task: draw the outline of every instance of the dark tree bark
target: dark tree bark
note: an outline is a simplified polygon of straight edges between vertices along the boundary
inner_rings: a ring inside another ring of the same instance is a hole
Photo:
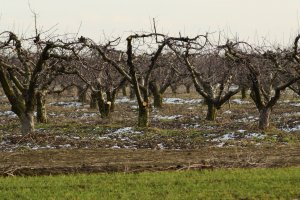
[[[91,91],[90,104],[90,108],[93,109],[97,109],[97,93],[93,91]]]
[[[211,121],[215,121],[216,119],[217,109],[215,105],[211,102],[209,101],[207,101],[208,110],[207,111],[206,120]]]
[[[48,121],[46,109],[46,93],[48,92],[44,91],[38,91],[36,95],[37,109],[37,122],[40,123],[47,123]]]

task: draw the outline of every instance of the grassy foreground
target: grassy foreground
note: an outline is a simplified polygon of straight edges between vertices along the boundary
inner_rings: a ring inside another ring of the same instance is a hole
[[[294,167],[292,168],[262,169],[231,169],[192,171],[162,172],[154,172],[132,173],[126,174],[122,173],[100,174],[83,175],[55,176],[19,177],[0,177],[0,199],[300,199],[300,168]]]

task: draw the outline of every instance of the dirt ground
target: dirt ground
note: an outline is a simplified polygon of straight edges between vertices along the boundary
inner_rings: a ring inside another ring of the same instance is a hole
[[[258,113],[251,99],[241,100],[239,95],[234,96],[229,104],[224,105],[218,112],[216,122],[209,122],[205,120],[206,108],[201,98],[194,92],[190,94],[180,93],[174,95],[169,92],[165,96],[163,109],[151,108],[151,127],[143,129],[136,127],[137,115],[136,101],[120,96],[117,99],[115,111],[109,119],[101,119],[96,109],[90,109],[88,103],[84,104],[79,103],[71,96],[48,98],[47,105],[49,124],[36,124],[36,133],[25,135],[20,134],[18,118],[10,111],[10,106],[4,96],[0,96],[0,175],[30,175],[49,174],[121,171],[128,172],[151,170],[178,170],[198,168],[263,167],[300,166],[300,98],[286,93],[272,111],[271,126],[268,131],[257,130]]]
[[[0,153],[1,160],[0,167],[0,175],[6,176],[13,175],[49,175],[79,173],[110,172],[129,172],[152,171],[175,170],[232,168],[275,167],[300,166],[300,146],[263,146],[265,147],[252,148],[248,147],[244,148],[235,148],[231,147],[223,148],[213,147],[194,150],[152,150],[140,149],[136,150],[124,149],[89,149],[57,150],[46,150],[14,152],[10,153],[4,152]]]

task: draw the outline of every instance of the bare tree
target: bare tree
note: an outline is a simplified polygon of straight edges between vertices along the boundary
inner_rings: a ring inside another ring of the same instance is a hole
[[[274,50],[265,50],[262,48],[254,48],[246,42],[238,42],[234,43],[229,41],[223,47],[227,48],[226,55],[227,57],[240,65],[245,65],[249,73],[248,77],[251,82],[251,91],[250,95],[256,106],[259,112],[259,123],[258,127],[263,130],[267,129],[270,124],[270,116],[273,108],[281,97],[281,92],[296,82],[300,79],[299,71],[299,65],[297,61],[298,54],[298,45],[299,35],[295,40],[293,49],[295,51],[287,50],[282,50],[278,48]]]
[[[18,116],[21,123],[21,132],[25,134],[34,131],[34,125],[33,114],[34,112],[36,95],[41,85],[50,79],[43,79],[52,75],[48,73],[52,71],[57,59],[69,59],[69,56],[75,52],[75,49],[72,43],[66,43],[60,40],[50,40],[42,41],[39,34],[38,36],[27,40],[18,38],[17,35],[12,32],[7,31],[0,34],[4,41],[0,42],[0,48],[1,52],[0,57],[0,81],[4,91],[12,107],[12,111]]]
[[[235,64],[227,61],[219,50],[215,47],[210,44],[208,40],[207,35],[201,35],[194,38],[187,38],[179,42],[172,44],[171,48],[176,54],[181,61],[187,68],[189,72],[190,77],[193,82],[197,92],[203,97],[208,107],[206,118],[208,120],[216,120],[216,111],[234,95],[240,91],[240,87],[234,87],[236,78],[236,71]]]

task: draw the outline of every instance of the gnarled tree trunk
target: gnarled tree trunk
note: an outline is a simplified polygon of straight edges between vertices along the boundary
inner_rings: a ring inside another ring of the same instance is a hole
[[[106,93],[107,98],[107,102],[110,102],[110,112],[113,112],[115,108],[115,102],[117,90],[116,90],[112,92],[108,91]]]
[[[86,87],[81,87],[77,86],[78,101],[79,102],[83,103],[87,102],[87,92],[88,88]]]
[[[147,104],[145,102],[143,106],[139,106],[138,124],[139,127],[148,127],[149,125],[149,108]]]
[[[98,107],[100,114],[102,118],[109,118],[111,109],[111,102],[109,101],[105,101],[105,99],[104,99],[102,91],[97,91],[97,97]]]
[[[90,103],[90,108],[92,109],[96,109],[97,107],[97,93],[93,91],[91,92]]]
[[[217,120],[216,119],[217,108],[216,107],[213,103],[207,101],[208,110],[207,111],[206,120],[213,121]]]
[[[46,91],[38,91],[36,94],[37,111],[37,122],[40,123],[47,123],[48,121],[46,109]]]
[[[33,113],[25,113],[18,119],[20,119],[21,125],[21,130],[22,134],[26,134],[34,132],[34,120]]]
[[[259,110],[259,129],[264,130],[268,129],[270,124],[270,122],[269,124],[270,120],[271,108],[268,108],[266,107]]]
[[[162,94],[159,90],[157,84],[155,82],[152,82],[149,84],[149,88],[153,95],[153,100],[154,100],[153,104],[155,108],[162,108],[163,104],[163,101]]]
[[[191,85],[192,84],[187,84],[185,85],[186,89],[186,93],[190,94],[188,93],[190,93]]]
[[[122,94],[123,96],[127,96],[126,85],[123,85],[121,89],[122,89]]]

